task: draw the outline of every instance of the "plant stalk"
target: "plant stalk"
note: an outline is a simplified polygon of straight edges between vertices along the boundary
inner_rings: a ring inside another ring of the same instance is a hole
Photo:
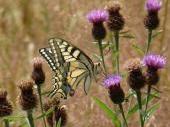
[[[128,126],[124,112],[122,104],[119,104],[119,106],[123,119],[126,126],[127,127],[128,127]]]
[[[147,45],[145,53],[145,55],[149,52],[150,46],[152,39],[152,30],[148,30],[148,38]]]
[[[145,113],[144,111],[145,115],[146,116],[147,109],[148,107],[149,99],[151,91],[151,85],[148,85],[147,92],[146,104],[145,109]],[[145,120],[145,119],[144,118],[144,120]]]
[[[104,68],[105,73],[107,74],[107,71],[104,59],[104,55],[102,45],[102,40],[98,40],[99,49],[100,51],[100,55],[102,59],[102,63]]]
[[[40,104],[42,114],[44,114],[43,106],[41,92],[41,86],[36,85],[39,87],[37,87],[38,93]],[[46,123],[44,115],[43,118],[44,127],[46,127]]]
[[[29,126],[31,127],[35,127],[32,113],[32,110],[28,110],[27,113],[27,117],[29,122]]]
[[[141,127],[144,127],[144,123],[142,111],[142,105],[141,98],[141,94],[140,90],[136,90],[137,99],[138,103],[139,114],[140,118]]]
[[[117,74],[119,74],[119,31],[115,31],[114,34],[115,41],[116,51],[116,64]]]
[[[6,119],[4,119],[4,123],[5,127],[9,127],[9,121]]]

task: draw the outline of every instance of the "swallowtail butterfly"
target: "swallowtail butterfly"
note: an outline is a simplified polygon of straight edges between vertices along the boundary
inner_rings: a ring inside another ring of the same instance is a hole
[[[53,39],[49,39],[49,47],[45,48],[41,48],[39,51],[40,53],[45,59],[54,73],[53,80],[53,85],[54,87],[50,95],[51,96],[55,95],[57,93],[61,95],[61,97],[67,98],[67,95],[74,91],[82,80],[83,80],[84,88],[85,93],[87,93],[89,89],[92,80],[98,73],[100,69],[100,63],[94,64],[92,61],[83,51],[64,40],[59,38],[51,38]]]

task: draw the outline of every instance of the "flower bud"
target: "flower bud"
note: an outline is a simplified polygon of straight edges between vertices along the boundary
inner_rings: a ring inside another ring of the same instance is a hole
[[[45,79],[45,75],[43,69],[42,70],[43,59],[41,57],[37,57],[33,59],[33,67],[32,78],[34,81],[36,85],[42,85],[40,84],[44,83]]]
[[[160,23],[159,19],[158,14],[157,12],[150,12],[144,19],[144,24],[147,29],[152,30],[156,29],[159,25],[159,21]]]

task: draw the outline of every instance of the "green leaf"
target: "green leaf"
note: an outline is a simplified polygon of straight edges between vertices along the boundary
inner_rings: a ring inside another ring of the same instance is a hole
[[[157,37],[157,36],[163,32],[163,30],[158,30],[160,31],[155,31],[157,32],[153,34],[152,37],[153,38]]]
[[[98,60],[96,61],[102,62],[102,60],[101,56],[97,55],[99,54],[95,54],[92,56],[96,59]]]
[[[114,112],[105,104],[100,100],[98,98],[94,97],[93,98],[93,99],[98,106],[106,113],[107,117],[111,118],[112,119],[112,123],[116,126],[114,127],[121,127],[121,123],[117,116],[115,112]]]
[[[127,31],[121,31],[120,34],[124,34],[129,33],[129,30],[125,30]]]
[[[28,121],[29,120],[25,119],[21,121],[19,127],[28,127]]]
[[[127,117],[127,119],[131,116],[138,111],[138,104],[136,104],[131,108],[129,109],[126,117]],[[155,95],[156,97],[158,93],[156,92],[152,94],[151,94],[149,98],[149,102],[153,100],[155,97]],[[145,105],[146,103],[146,98],[142,100],[142,105]]]
[[[141,55],[145,54],[144,53],[144,50],[142,48],[135,44],[132,44],[132,48],[134,48],[138,54],[139,53]]]
[[[134,39],[136,37],[130,34],[124,34],[122,35],[119,36],[121,37],[130,39]]]
[[[61,118],[60,118],[56,125],[56,127],[61,127]]]
[[[46,91],[43,91],[41,94],[42,96],[47,95],[52,91],[50,90]]]
[[[148,121],[150,118],[157,110],[160,106],[160,104],[158,103],[154,105],[150,108],[148,110],[145,115],[145,121]]]
[[[135,92],[134,90],[130,89],[128,93],[129,93],[127,97],[124,98],[128,100],[130,97],[134,96]]]
[[[37,117],[36,118],[36,119],[40,119],[51,114],[54,110],[54,108],[50,108],[47,112],[45,112],[41,115]]]
[[[150,93],[150,96],[152,96],[157,99],[160,99],[159,92],[157,91],[154,93]],[[146,95],[148,94],[146,93],[145,93]]]
[[[3,120],[16,121],[20,120],[25,119],[25,116],[6,116],[8,117],[3,117]]]

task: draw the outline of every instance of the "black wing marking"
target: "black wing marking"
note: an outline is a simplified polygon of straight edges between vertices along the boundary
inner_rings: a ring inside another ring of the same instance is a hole
[[[41,48],[39,51],[39,52],[44,58],[47,62],[52,70],[52,71],[56,71],[57,69],[56,63],[54,57],[53,56],[50,48]]]
[[[49,97],[53,97],[55,95],[60,96],[62,98],[66,99],[67,97],[67,92],[68,94],[67,89],[66,85],[67,87],[67,85],[65,81],[63,80],[65,79],[59,70],[57,72],[56,70],[55,76],[54,74],[52,81],[53,79],[53,90],[49,93]]]

